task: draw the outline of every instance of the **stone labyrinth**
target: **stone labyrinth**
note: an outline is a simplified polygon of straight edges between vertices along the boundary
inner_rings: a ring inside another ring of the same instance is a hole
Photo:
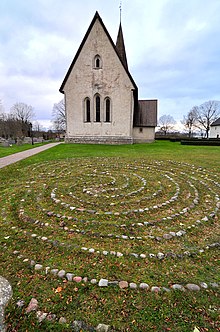
[[[101,286],[125,282],[120,286],[133,288],[140,287],[147,288],[149,283],[155,283],[160,287],[169,285],[162,285],[161,275],[170,274],[174,265],[173,280],[169,276],[163,280],[170,282],[184,282],[179,276],[179,266],[199,256],[200,260],[196,265],[203,264],[202,257],[205,252],[215,250],[219,245],[217,234],[217,224],[219,216],[220,201],[219,197],[220,191],[219,175],[205,169],[184,163],[165,161],[132,160],[116,158],[87,158],[65,160],[29,166],[22,170],[22,182],[18,179],[9,189],[6,183],[3,195],[2,215],[7,228],[4,239],[4,246],[7,247],[7,241],[11,241],[10,250],[15,260],[19,259],[41,273],[52,274],[56,277],[78,282],[82,280]],[[199,282],[190,276],[186,283]]]

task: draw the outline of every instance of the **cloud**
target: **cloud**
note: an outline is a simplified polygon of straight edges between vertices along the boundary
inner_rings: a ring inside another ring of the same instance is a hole
[[[163,114],[170,114],[177,120],[182,118],[193,106],[212,99],[220,100],[219,82],[220,72],[220,45],[218,41],[220,32],[219,20],[220,4],[219,0],[213,0],[209,3],[205,0],[193,0],[184,2],[180,0],[138,0],[123,2],[122,15],[122,23],[129,66],[131,73],[139,88],[140,98],[159,98],[159,117]],[[119,1],[87,0],[82,1],[72,0],[34,0],[0,0],[0,98],[8,111],[15,102],[24,102],[35,107],[36,119],[50,120],[53,104],[58,102],[64,97],[58,91],[65,75],[97,9],[113,40],[116,41],[119,22]]]

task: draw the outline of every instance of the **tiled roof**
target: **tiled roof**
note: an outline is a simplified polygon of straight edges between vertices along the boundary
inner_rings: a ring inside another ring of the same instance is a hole
[[[156,127],[157,125],[157,100],[139,100],[138,103],[138,108],[135,110],[134,115],[134,127]]]

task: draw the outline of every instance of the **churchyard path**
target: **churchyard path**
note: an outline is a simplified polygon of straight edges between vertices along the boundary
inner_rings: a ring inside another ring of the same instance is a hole
[[[41,152],[53,147],[59,144],[61,144],[61,142],[56,142],[58,143],[51,143],[38,147],[20,152],[4,157],[0,158],[0,168],[2,168],[11,164],[27,158]]]

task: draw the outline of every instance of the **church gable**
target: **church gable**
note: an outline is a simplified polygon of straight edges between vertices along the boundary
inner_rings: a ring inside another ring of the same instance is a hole
[[[66,113],[66,142],[93,143],[133,143],[134,133],[133,126],[136,113],[139,109],[138,98],[138,89],[128,69],[121,23],[120,23],[116,46],[113,42],[109,34],[97,11],[69,68],[60,88],[60,92],[64,93],[65,97]]]
[[[76,54],[69,68],[61,86],[59,90],[62,93],[64,93],[65,87],[66,82],[67,82],[72,71],[77,62],[78,59],[81,55],[86,45],[91,41],[94,47],[94,50],[97,49],[97,57],[99,54],[98,50],[103,49],[107,55],[107,57],[110,61],[110,55],[106,51],[106,47],[108,43],[108,47],[124,68],[124,69],[132,84],[134,89],[138,89],[133,79],[128,70],[127,63],[126,55],[122,56],[122,48],[121,44],[123,41],[119,43],[119,36],[118,34],[117,44],[115,45],[104,24],[97,11],[86,33]],[[119,32],[121,37],[122,32],[121,23],[120,25]],[[89,55],[85,61],[89,61]],[[123,61],[125,56],[126,63]],[[111,61],[109,63],[111,66]],[[86,64],[89,65],[90,63]],[[91,53],[91,48],[90,51]]]

